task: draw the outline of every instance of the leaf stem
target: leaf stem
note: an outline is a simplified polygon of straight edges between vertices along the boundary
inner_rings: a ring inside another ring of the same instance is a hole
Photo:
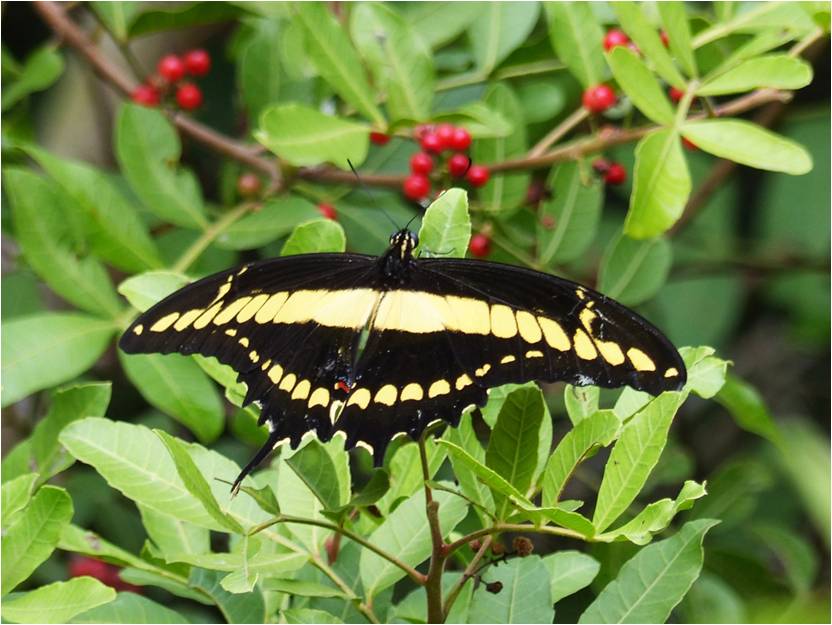
[[[255,534],[273,525],[280,523],[290,523],[320,527],[341,534],[368,549],[402,570],[417,584],[424,585],[426,581],[424,575],[386,551],[357,534],[345,528],[331,522],[282,514],[251,528],[249,534]]]
[[[174,264],[171,268],[172,271],[183,273],[191,266],[215,239],[237,221],[253,209],[256,204],[249,203],[245,203],[226,213],[219,219],[208,226],[194,243],[191,244]]]
[[[506,523],[500,523],[488,528],[477,530],[447,545],[446,550],[447,555],[450,555],[473,540],[494,534],[505,532],[519,532],[543,534],[559,536],[577,539],[589,542],[593,541],[584,535],[572,530],[555,526],[539,526],[528,524]]]
[[[472,578],[477,570],[477,566],[491,545],[493,538],[489,535],[483,540],[479,549],[465,569],[460,579],[454,585],[447,594],[443,609],[443,613],[446,620],[454,603],[465,584],[468,580]]]
[[[544,153],[570,131],[588,118],[589,113],[585,107],[580,106],[557,125],[530,150],[527,155],[530,158],[538,157]]]
[[[363,602],[359,596],[355,594],[353,590],[340,576],[333,568],[326,563],[316,554],[311,554],[311,563],[334,582],[339,588],[355,606],[371,623],[376,624],[381,623],[370,606]]]

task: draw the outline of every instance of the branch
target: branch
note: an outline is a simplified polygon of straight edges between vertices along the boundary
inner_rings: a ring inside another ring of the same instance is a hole
[[[468,580],[474,577],[478,565],[491,545],[493,540],[491,536],[487,536],[482,542],[479,549],[465,569],[462,575],[447,594],[443,608],[443,613],[446,620],[454,603],[457,597]]]
[[[432,551],[429,568],[425,585],[427,601],[427,614],[429,623],[444,623],[442,596],[442,576],[447,555],[446,546],[442,536],[438,513],[439,503],[433,499],[431,489],[429,485],[430,474],[425,443],[428,430],[426,429],[420,437],[418,442],[424,483],[426,506],[426,514],[430,529],[432,544]]]
[[[527,524],[518,524],[502,523],[475,531],[447,545],[446,550],[447,555],[451,555],[457,550],[474,540],[480,538],[503,532],[520,532],[544,534],[573,538],[586,541],[592,541],[588,537],[575,531],[555,526],[538,526]]]

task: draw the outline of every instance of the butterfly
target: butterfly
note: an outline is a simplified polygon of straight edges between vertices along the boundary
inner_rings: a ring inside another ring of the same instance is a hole
[[[418,237],[406,228],[392,234],[389,248],[379,257],[352,253],[320,253],[274,258],[214,274],[178,290],[139,316],[122,335],[118,346],[127,353],[177,353],[210,355],[233,368],[247,388],[244,405],[256,402],[261,408],[259,424],[268,424],[268,440],[235,480],[233,491],[282,439],[296,447],[304,434],[312,430],[324,442],[339,430],[346,434],[345,449],[366,445],[380,465],[389,442],[401,432],[416,439],[429,424],[439,419],[455,427],[466,407],[485,405],[488,389],[508,383],[563,381],[577,386],[629,387],[652,394],[681,389],[687,378],[682,358],[669,340],[643,317],[601,293],[571,281],[521,267],[480,260],[415,257]]]

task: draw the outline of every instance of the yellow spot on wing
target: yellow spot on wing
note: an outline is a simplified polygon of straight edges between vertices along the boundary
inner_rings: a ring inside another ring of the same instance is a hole
[[[396,387],[390,383],[381,387],[377,392],[374,398],[374,402],[391,406],[395,404],[398,392]]]
[[[491,331],[493,335],[499,338],[513,338],[517,333],[517,326],[514,314],[511,308],[502,304],[496,304],[491,306],[490,322],[491,324]]]
[[[231,329],[227,329],[224,333],[228,336],[233,337],[237,335],[237,329],[232,328]]]
[[[415,400],[417,401],[422,399],[424,395],[423,389],[419,384],[415,383],[408,383],[403,389],[400,396],[401,401]]]
[[[475,371],[475,375],[478,377],[482,377],[487,374],[490,370],[492,365],[488,364],[484,364],[483,366],[479,368]]]
[[[217,293],[211,303],[216,302],[220,300],[230,291],[231,287],[231,283],[230,282],[231,278],[230,276],[226,283],[222,284],[219,288]]]
[[[591,333],[591,322],[598,316],[590,307],[586,307],[580,312],[579,317],[583,325],[587,331]]]
[[[528,358],[540,358],[544,356],[543,352],[538,350],[531,350],[527,352],[526,351],[525,357]]]
[[[441,379],[443,380],[438,380],[431,385],[428,391],[428,397],[431,398],[450,393],[450,386],[447,380]]]
[[[561,326],[554,320],[544,317],[538,317],[538,322],[543,332],[547,344],[552,347],[561,351],[568,351],[571,347],[571,342]]]
[[[275,365],[268,371],[268,376],[273,383],[276,384],[281,380],[283,373],[283,368],[279,365]]]
[[[532,314],[526,311],[517,311],[516,316],[518,329],[521,336],[527,343],[538,343],[542,338],[542,333],[540,327]]]
[[[269,368],[273,360],[269,359],[265,361],[264,361],[262,365],[261,364],[261,369],[265,371],[265,370]]]
[[[167,315],[161,318],[154,323],[150,328],[150,332],[163,332],[169,328],[176,321],[180,315],[178,312],[174,312]]]
[[[259,355],[257,351],[256,350],[252,350],[249,354],[249,358],[253,363],[257,363],[259,360]]]
[[[204,309],[193,309],[186,312],[175,322],[173,326],[176,331],[183,331],[204,312]]]
[[[311,408],[319,405],[325,407],[328,405],[330,397],[329,391],[324,388],[320,387],[315,389],[312,393],[309,398],[308,407]]]
[[[288,298],[288,293],[284,291],[272,294],[255,315],[255,322],[259,324],[270,323],[284,304]]]
[[[193,326],[196,329],[201,329],[207,326],[222,308],[222,302],[218,302],[208,309],[194,321]]]
[[[456,330],[468,334],[475,334],[488,335],[490,332],[490,311],[487,302],[471,298],[467,298],[454,296],[445,296],[450,312],[452,316]]]
[[[137,324],[133,329],[134,334],[139,335],[141,335],[144,329],[142,324]]]
[[[305,322],[310,320],[313,313],[326,291],[320,291],[303,290],[292,293],[274,318],[274,323],[284,323],[288,324]]]
[[[379,293],[371,289],[362,288],[350,290],[324,291],[311,316],[314,321],[327,327],[339,327],[359,329],[365,326],[378,300]]]
[[[602,356],[609,364],[616,366],[624,363],[625,359],[624,355],[619,345],[612,341],[606,341],[596,340],[596,345]]]
[[[287,392],[291,391],[294,387],[297,379],[295,374],[289,373],[283,379],[280,384],[278,388]]]
[[[249,347],[249,340],[247,337],[243,337],[238,340],[239,344],[244,347]]]
[[[229,304],[215,317],[213,321],[215,325],[222,325],[228,322],[235,317],[238,312],[252,299],[250,296],[245,296],[235,300]]]
[[[362,410],[367,408],[371,399],[371,394],[369,390],[365,388],[360,388],[355,390],[351,393],[346,405],[348,406],[353,405],[358,405]]]
[[[269,298],[270,296],[266,294],[259,294],[252,298],[240,311],[237,315],[236,319],[238,323],[244,323],[252,319]]]
[[[455,385],[456,390],[460,391],[473,383],[472,379],[466,374],[463,374],[456,380]]]
[[[500,364],[509,364],[516,361],[516,357],[513,355],[507,355],[502,358],[500,362],[502,363]]]
[[[598,353],[591,339],[581,328],[576,330],[574,337],[574,348],[577,355],[581,358],[587,360],[592,360],[598,357]]]
[[[311,385],[309,380],[302,380],[295,387],[291,395],[291,399],[293,400],[297,399],[304,400],[308,397],[310,391]]]
[[[584,290],[582,288],[578,288],[575,292],[576,294],[579,299],[583,300],[585,296],[584,294]]]
[[[665,371],[664,377],[667,378],[674,377],[678,376],[678,371],[675,367],[671,367]]]
[[[453,326],[454,318],[446,301],[443,297],[431,293],[402,290],[392,290],[384,293],[380,303],[374,326],[381,330],[395,330],[413,333],[430,333],[443,331],[449,326]]]
[[[637,348],[633,347],[627,351],[627,355],[636,370],[641,371],[655,371],[656,369],[655,364],[649,356]]]

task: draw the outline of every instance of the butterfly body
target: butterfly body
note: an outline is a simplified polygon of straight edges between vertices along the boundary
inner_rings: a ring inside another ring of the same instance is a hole
[[[346,446],[368,445],[379,464],[391,439],[401,432],[416,438],[429,423],[439,418],[455,426],[465,407],[485,404],[489,387],[530,380],[610,387],[628,386],[654,394],[682,387],[687,373],[677,351],[659,331],[640,316],[603,295],[573,282],[519,267],[473,260],[414,257],[418,240],[414,234],[403,229],[392,236],[390,247],[379,257],[356,254],[310,254],[268,260],[215,274],[173,293],[136,319],[119,342],[124,352],[201,353],[231,366],[247,386],[246,403],[259,402],[262,422],[269,424],[270,438],[236,483],[270,451],[276,441],[288,438],[293,446],[311,429],[324,441],[340,430],[346,433]]]

